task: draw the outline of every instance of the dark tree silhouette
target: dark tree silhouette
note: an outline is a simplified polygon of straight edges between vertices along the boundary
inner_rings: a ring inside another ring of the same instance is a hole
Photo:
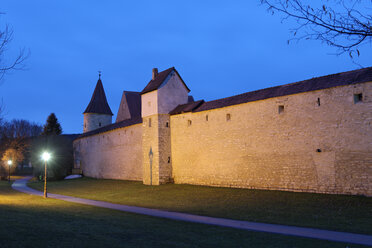
[[[347,52],[352,59],[354,55],[359,56],[360,54],[358,47],[365,43],[371,43],[372,37],[372,17],[371,12],[372,4],[372,0],[336,0],[322,1],[322,4],[316,7],[314,2],[306,1],[312,5],[305,4],[305,1],[297,0],[261,0],[262,4],[267,6],[268,11],[273,14],[278,13],[283,15],[282,20],[293,19],[297,22],[297,26],[290,30],[294,37],[289,39],[288,43],[292,40],[319,40],[330,46],[337,48],[337,54],[341,54]],[[364,8],[369,4],[370,8]]]
[[[52,113],[48,116],[46,124],[44,125],[42,135],[59,135],[62,133],[62,129],[60,123],[59,125],[58,119],[57,119],[55,114],[53,113]]]
[[[31,122],[27,120],[19,119],[14,119],[11,121],[4,121],[0,126],[0,138],[5,137],[11,139],[23,138],[32,137],[40,135],[43,129],[42,126],[36,123]]]

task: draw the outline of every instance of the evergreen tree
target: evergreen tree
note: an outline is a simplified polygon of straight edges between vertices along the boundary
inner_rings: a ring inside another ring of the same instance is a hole
[[[62,129],[60,124],[59,124],[58,120],[55,115],[56,114],[52,113],[48,116],[46,124],[44,125],[42,135],[59,135],[62,133]]]

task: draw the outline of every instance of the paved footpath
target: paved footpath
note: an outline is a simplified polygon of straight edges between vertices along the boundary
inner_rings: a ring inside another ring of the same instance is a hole
[[[190,214],[153,209],[131,206],[116,204],[100,201],[78,198],[74,197],[48,193],[48,197],[61,200],[77,203],[112,209],[127,212],[175,220],[199,223],[247,230],[273,233],[278,234],[298,236],[302,237],[319,239],[349,243],[368,245],[372,246],[372,236],[359,234],[331,231],[309,228],[271,224],[235,220],[202,216]],[[34,195],[43,196],[43,192],[32,189],[27,186],[27,181],[32,177],[25,177],[25,178],[17,180],[12,184],[12,188],[21,192]]]

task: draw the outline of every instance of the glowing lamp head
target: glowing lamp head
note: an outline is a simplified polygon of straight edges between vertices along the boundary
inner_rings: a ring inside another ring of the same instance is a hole
[[[42,159],[45,161],[48,161],[49,160],[51,156],[50,153],[46,152],[45,151],[42,155]]]
[[[8,160],[7,162],[10,167],[12,164],[12,160]]]

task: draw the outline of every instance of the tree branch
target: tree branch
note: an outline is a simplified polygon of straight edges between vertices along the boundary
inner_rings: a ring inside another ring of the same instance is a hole
[[[303,4],[301,0],[261,0],[261,4],[267,6],[267,10],[273,14],[277,12],[283,15],[282,20],[293,19],[297,22],[298,26],[290,30],[294,37],[300,32],[304,34],[290,39],[298,41],[304,39],[320,40],[330,46],[337,48],[340,54],[348,52],[351,58],[353,53],[360,54],[358,47],[363,44],[372,40],[372,16],[368,14],[364,14],[357,8],[362,1],[353,1],[352,7],[348,7],[344,0],[335,1],[337,5],[341,5],[343,12],[337,12],[332,8],[324,5],[318,8]],[[368,3],[372,5],[372,1]]]

